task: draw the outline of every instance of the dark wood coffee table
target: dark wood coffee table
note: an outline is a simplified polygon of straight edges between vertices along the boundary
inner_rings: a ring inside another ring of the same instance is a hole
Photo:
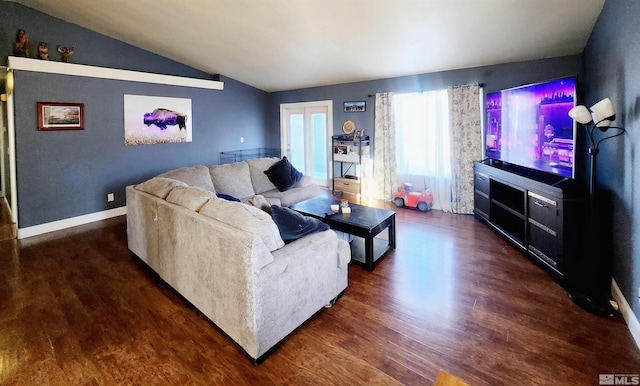
[[[368,271],[372,271],[375,263],[389,251],[395,249],[396,244],[395,229],[395,212],[388,210],[354,204],[350,204],[351,214],[343,214],[339,212],[335,214],[327,215],[332,204],[340,204],[339,200],[321,197],[317,197],[294,204],[290,208],[302,214],[316,218],[329,225],[331,229],[344,232],[355,236],[351,244],[352,254],[352,261],[363,265]],[[388,242],[376,237],[379,233],[388,228]]]

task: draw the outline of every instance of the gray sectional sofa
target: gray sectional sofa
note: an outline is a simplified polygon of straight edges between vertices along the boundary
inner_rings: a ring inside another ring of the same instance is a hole
[[[334,231],[328,230],[309,234],[288,244],[284,243],[271,216],[250,203],[264,202],[258,192],[283,205],[289,205],[305,197],[315,189],[303,184],[286,192],[276,190],[257,171],[275,160],[270,158],[210,167],[201,166],[174,170],[135,186],[126,187],[128,247],[165,281],[243,348],[250,357],[257,361],[281,340],[346,289],[350,249],[348,243],[338,238]],[[244,199],[247,203],[229,201],[217,197],[215,191]]]

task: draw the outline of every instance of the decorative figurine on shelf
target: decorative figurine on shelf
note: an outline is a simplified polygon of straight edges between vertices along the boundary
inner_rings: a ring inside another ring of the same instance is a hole
[[[433,197],[431,192],[428,188],[420,192],[412,192],[412,184],[407,182],[400,187],[397,192],[393,193],[393,202],[398,207],[404,207],[404,206],[417,208],[419,211],[424,212],[431,210],[433,203]]]
[[[38,54],[40,59],[43,60],[49,60],[48,48],[46,43],[45,42],[41,42],[38,47]]]
[[[24,29],[18,29],[17,33],[15,46],[14,51],[15,55],[24,57],[28,57],[28,48],[29,38]]]
[[[58,51],[62,54],[63,60],[65,63],[69,63],[70,61],[70,57],[74,52],[74,47],[66,47],[58,46]]]

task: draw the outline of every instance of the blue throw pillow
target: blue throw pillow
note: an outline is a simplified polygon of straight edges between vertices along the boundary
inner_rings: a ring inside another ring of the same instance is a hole
[[[220,198],[230,201],[239,202],[241,201],[237,198],[233,196],[226,194],[216,194],[217,197]]]
[[[305,216],[289,208],[274,205],[271,207],[272,213],[272,217],[278,228],[282,239],[286,244],[312,233],[324,231],[329,229],[328,225],[314,218]]]
[[[294,168],[287,158],[283,156],[283,158],[271,166],[268,170],[264,171],[270,181],[277,187],[279,191],[283,192],[292,188],[303,178],[303,174]]]

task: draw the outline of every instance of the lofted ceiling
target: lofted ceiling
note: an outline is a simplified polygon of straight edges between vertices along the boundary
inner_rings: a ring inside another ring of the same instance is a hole
[[[14,0],[26,6],[212,74],[221,74],[269,92],[343,83],[577,54],[582,53],[605,0],[100,0]]]

